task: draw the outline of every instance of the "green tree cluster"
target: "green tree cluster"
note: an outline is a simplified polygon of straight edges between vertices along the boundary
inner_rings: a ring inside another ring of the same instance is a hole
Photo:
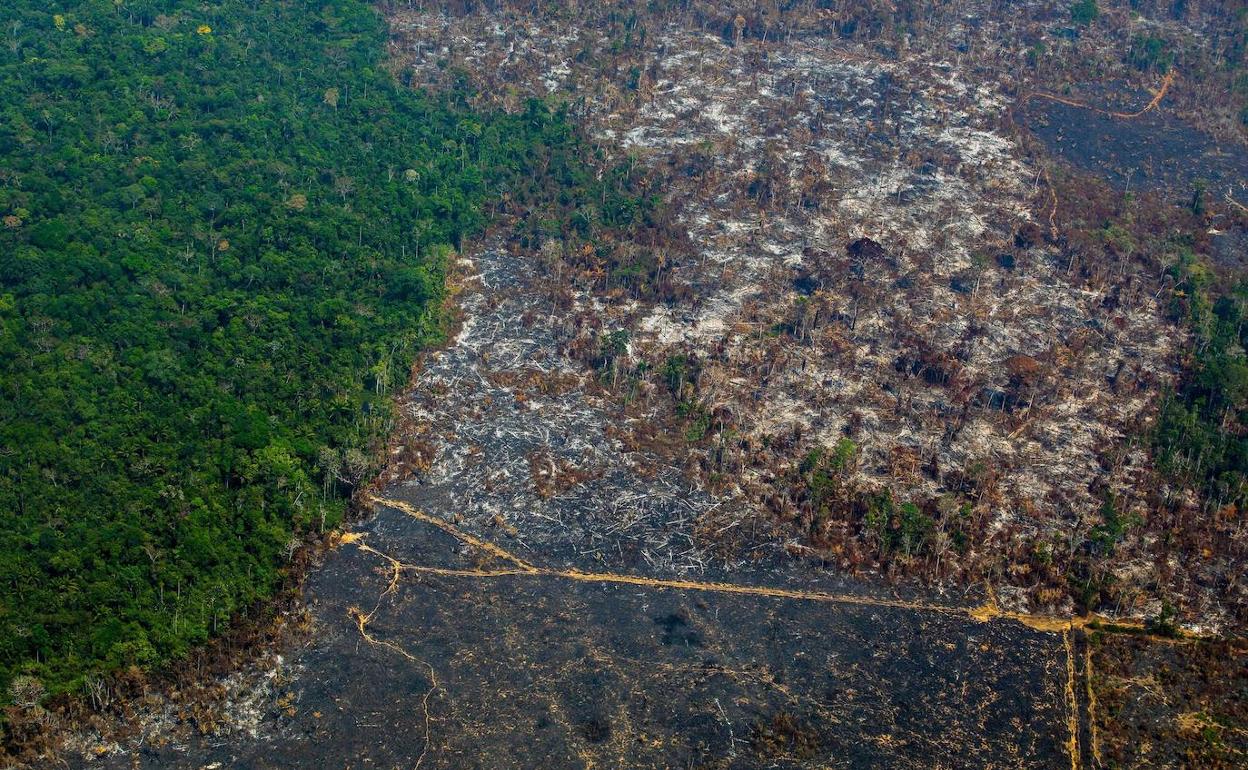
[[[1248,392],[1248,327],[1245,323],[1245,303],[1248,299],[1248,284],[1242,281],[1229,291],[1218,291],[1211,271],[1190,249],[1182,248],[1169,272],[1174,284],[1170,309],[1177,319],[1185,322],[1193,338],[1189,370],[1177,391],[1163,403],[1152,439],[1159,468],[1181,483],[1201,491],[1207,505],[1218,507],[1234,504],[1242,509],[1248,504]]]
[[[87,0],[51,3],[7,0],[0,13],[0,363],[0,693],[15,675],[34,675],[53,693],[75,690],[87,678],[132,665],[149,668],[180,656],[280,586],[294,546],[341,521],[350,489],[366,477],[390,415],[386,393],[406,378],[413,352],[440,334],[445,255],[481,226],[501,193],[521,203],[588,175],[575,164],[581,153],[565,120],[535,103],[519,115],[473,114],[462,95],[433,98],[403,87],[383,68],[384,21],[361,0]]]
[[[1078,0],[1071,4],[1069,8],[1072,22],[1078,26],[1083,27],[1087,27],[1099,18],[1100,14],[1100,10],[1096,0]]]

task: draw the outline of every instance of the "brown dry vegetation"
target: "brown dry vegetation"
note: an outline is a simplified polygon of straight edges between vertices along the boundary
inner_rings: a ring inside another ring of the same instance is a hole
[[[1042,611],[1108,610],[1131,616],[1156,615],[1163,600],[1178,604],[1186,621],[1213,627],[1243,623],[1244,587],[1232,577],[1246,547],[1238,513],[1210,516],[1199,500],[1155,477],[1145,441],[1154,409],[1179,372],[1185,333],[1167,317],[1164,275],[1176,237],[1207,251],[1207,221],[1158,197],[1128,196],[1050,160],[1008,107],[1017,95],[1091,80],[1157,84],[1159,75],[1104,60],[1123,33],[1123,10],[1107,8],[1107,22],[1070,39],[1060,34],[1066,6],[1036,2],[1006,14],[986,3],[952,3],[920,11],[871,5],[755,4],[738,10],[687,2],[637,11],[629,4],[558,4],[537,14],[525,4],[445,5],[445,14],[394,7],[392,53],[414,84],[474,83],[482,103],[514,110],[534,95],[569,104],[601,147],[605,163],[642,164],[667,203],[655,228],[628,242],[601,244],[591,232],[518,235],[547,284],[562,353],[595,369],[627,419],[610,430],[636,455],[637,470],[674,465],[723,502],[698,523],[712,551],[745,551],[766,540],[852,572],[991,583],[1014,605]],[[1181,56],[1197,73],[1213,52],[1193,46]],[[1020,40],[1053,43],[1024,66]],[[1184,78],[1166,97],[1181,105],[1193,95]],[[825,460],[840,445],[853,459],[832,469]],[[1173,35],[1195,27],[1167,21],[1154,28]],[[1184,112],[1203,124],[1217,123],[1209,109]]]

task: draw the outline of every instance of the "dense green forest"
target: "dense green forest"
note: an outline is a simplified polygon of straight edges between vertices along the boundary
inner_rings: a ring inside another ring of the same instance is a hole
[[[386,391],[405,380],[413,353],[438,336],[445,255],[483,224],[502,192],[518,203],[561,194],[552,208],[584,207],[577,187],[594,181],[574,160],[583,152],[564,118],[535,103],[519,115],[473,115],[461,95],[434,98],[403,87],[384,69],[384,21],[359,0],[97,0],[54,3],[8,0],[0,15],[0,445],[0,689],[18,673],[37,677],[51,693],[77,691],[89,678],[132,665],[149,668],[180,656],[280,586],[293,546],[341,521],[351,486],[366,478],[390,414]]]
[[[1176,320],[1186,324],[1193,338],[1188,369],[1178,389],[1163,403],[1153,439],[1160,470],[1182,484],[1200,491],[1205,505],[1218,509],[1231,504],[1241,508],[1248,504],[1248,437],[1243,429],[1248,422],[1248,327],[1245,323],[1244,304],[1248,296],[1248,283],[1242,277],[1232,286],[1217,286],[1213,272],[1189,249],[1181,249],[1169,273],[1175,285],[1171,311]]]

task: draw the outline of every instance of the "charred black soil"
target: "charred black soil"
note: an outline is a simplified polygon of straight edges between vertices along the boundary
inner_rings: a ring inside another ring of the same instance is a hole
[[[1066,653],[1062,635],[1028,629],[1011,621],[977,621],[964,611],[886,606],[897,600],[799,575],[784,588],[822,594],[846,590],[844,602],[568,579],[557,575],[491,574],[515,566],[392,507],[381,506],[378,515],[329,558],[307,586],[316,620],[311,640],[292,663],[303,672],[262,724],[263,740],[194,740],[188,745],[149,747],[99,763],[104,767],[368,767],[490,768],[517,767],[1066,767],[1070,765]],[[421,573],[421,566],[467,574]],[[388,556],[412,567],[396,571]]]
[[[1022,111],[1028,128],[1043,141],[1050,154],[1121,189],[1156,192],[1185,204],[1191,199],[1198,183],[1205,185],[1211,195],[1241,198],[1248,173],[1248,159],[1240,146],[1227,146],[1168,110],[1164,101],[1154,109],[1135,115],[1156,94],[1142,93],[1119,93],[1108,87],[1098,87],[1072,100],[1084,106],[1044,97],[1030,98]]]
[[[1248,667],[1245,663],[1245,643],[1218,642],[1189,645],[1166,644],[1127,636],[1105,636],[1092,639],[1093,686],[1096,699],[1094,716],[1101,740],[1096,750],[1107,767],[1170,767],[1237,768],[1248,762]]]

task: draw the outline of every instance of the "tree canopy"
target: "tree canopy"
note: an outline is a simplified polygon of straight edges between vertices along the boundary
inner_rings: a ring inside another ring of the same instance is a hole
[[[74,690],[87,678],[130,665],[153,666],[181,655],[280,585],[293,543],[340,522],[351,486],[366,476],[388,418],[387,390],[406,379],[413,353],[440,334],[445,255],[486,222],[487,201],[504,188],[518,199],[544,174],[561,184],[589,177],[574,168],[573,136],[564,119],[535,103],[519,115],[476,114],[457,96],[433,97],[402,87],[383,67],[384,22],[361,1],[102,0],[50,3],[10,0],[0,12],[0,329],[0,687],[18,673],[35,675],[54,693]]]

